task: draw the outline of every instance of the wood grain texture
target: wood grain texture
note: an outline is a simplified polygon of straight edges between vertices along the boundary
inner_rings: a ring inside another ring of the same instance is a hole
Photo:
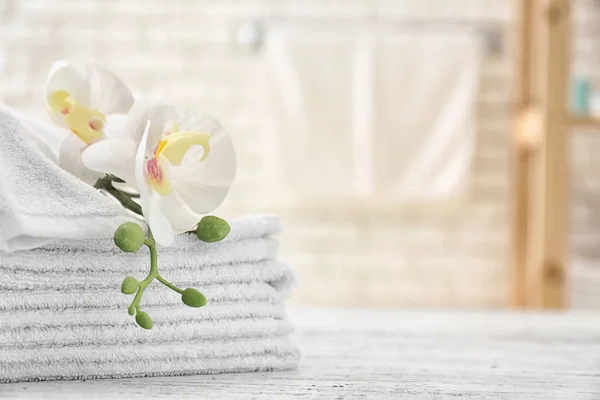
[[[532,9],[532,0],[515,0],[518,22],[515,26],[516,30],[517,42],[514,98],[513,121],[512,126],[514,139],[511,143],[511,195],[511,253],[510,262],[509,305],[515,308],[524,308],[526,304],[526,277],[528,196],[529,179],[527,171],[529,155],[523,139],[531,128],[530,124],[524,124],[522,120],[526,120],[528,109],[531,105],[531,65],[532,45],[531,41]]]
[[[376,399],[385,398],[421,399],[600,399],[600,313],[538,313],[534,314],[499,312],[475,313],[438,312],[346,311],[299,309],[291,312],[298,325],[298,339],[305,354],[299,371],[200,376],[112,380],[48,382],[0,385],[0,399],[31,398],[89,399],[94,398],[182,398],[237,399],[276,398]]]

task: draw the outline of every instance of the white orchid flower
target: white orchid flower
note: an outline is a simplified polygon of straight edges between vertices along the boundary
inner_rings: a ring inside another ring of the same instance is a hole
[[[45,91],[46,104],[51,118],[55,123],[69,131],[60,147],[58,161],[59,166],[88,183],[94,183],[102,174],[85,167],[81,160],[82,151],[90,145],[104,139],[117,136],[122,133],[126,119],[126,115],[134,102],[134,97],[126,85],[112,73],[105,69],[91,64],[75,63],[64,61],[58,61],[52,66],[47,79]]]
[[[83,161],[86,167],[118,176],[139,191],[143,214],[157,242],[166,247],[173,242],[174,234],[193,229],[203,214],[211,212],[223,202],[235,177],[236,169],[236,158],[232,141],[218,122],[208,115],[158,103],[150,104],[136,103],[128,116],[124,135],[100,141],[88,147],[83,153]]]

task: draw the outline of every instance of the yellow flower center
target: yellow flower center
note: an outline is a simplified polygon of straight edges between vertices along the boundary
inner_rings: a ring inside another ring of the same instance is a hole
[[[154,150],[154,153],[155,157],[159,157],[163,149],[166,145],[167,144],[167,140],[165,139],[161,139],[158,144]]]
[[[197,132],[177,132],[177,125],[170,120],[165,127],[162,138],[155,147],[153,151],[153,157],[146,161],[146,175],[152,188],[158,193],[162,195],[168,195],[172,190],[171,183],[165,173],[163,167],[165,161],[172,165],[179,166],[190,148],[194,146],[203,146],[203,155],[198,161],[202,161],[208,156],[209,150],[209,134]]]
[[[67,92],[62,90],[58,90],[51,94],[48,99],[48,103],[50,108],[53,113],[61,115],[69,129],[88,145],[100,139],[104,136],[103,129],[106,122],[106,118],[104,114],[98,111],[90,109],[78,103],[76,99]]]

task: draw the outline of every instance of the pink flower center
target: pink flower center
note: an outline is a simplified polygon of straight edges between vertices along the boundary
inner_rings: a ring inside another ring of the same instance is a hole
[[[162,170],[158,164],[158,159],[154,157],[147,161],[146,168],[148,174],[151,179],[159,183],[163,181],[164,175]]]

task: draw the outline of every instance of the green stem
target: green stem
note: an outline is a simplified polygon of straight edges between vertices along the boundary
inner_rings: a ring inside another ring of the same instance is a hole
[[[135,312],[140,312],[140,304],[143,293],[148,285],[155,279],[179,294],[183,294],[183,290],[174,285],[159,275],[158,270],[156,244],[154,238],[150,229],[148,231],[148,239],[143,242],[148,248],[150,252],[151,264],[150,272],[144,280],[139,283],[137,292],[128,310],[129,314],[133,316]]]
[[[159,275],[157,275],[156,278],[159,281],[163,284],[171,289],[176,292],[183,294],[184,291],[181,289],[177,287]]]
[[[124,183],[126,182],[122,179],[116,176],[112,175],[106,175],[111,181],[119,183]]]
[[[108,175],[104,177],[99,179],[98,179],[94,185],[95,188],[105,190],[121,203],[123,207],[139,215],[143,216],[142,208],[139,204],[132,200],[131,196],[127,195],[116,188],[111,184],[114,179]]]

